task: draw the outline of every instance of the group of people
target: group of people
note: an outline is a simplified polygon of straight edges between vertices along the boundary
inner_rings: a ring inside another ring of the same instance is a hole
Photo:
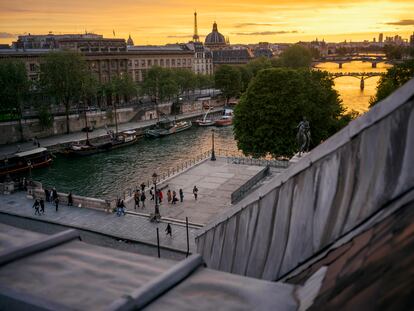
[[[125,208],[126,208],[123,200],[119,199],[118,200],[116,206],[117,216],[120,217],[122,215],[126,215]]]
[[[55,211],[58,212],[59,204],[59,196],[56,189],[54,187],[50,189],[46,188],[44,189],[45,199],[41,198],[39,199],[35,199],[35,201],[32,207],[35,209],[35,215],[39,215],[44,214],[45,210],[45,201],[55,205]],[[73,199],[72,192],[69,192],[68,197],[68,206],[73,206]]]

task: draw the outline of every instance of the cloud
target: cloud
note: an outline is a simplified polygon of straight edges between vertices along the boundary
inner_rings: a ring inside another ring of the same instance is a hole
[[[405,19],[395,22],[389,22],[385,24],[390,25],[407,26],[414,26],[414,19]]]
[[[168,35],[167,38],[189,38],[193,36],[188,34],[186,35]]]
[[[0,39],[8,39],[15,38],[19,35],[17,34],[16,34],[5,32],[0,32]]]
[[[234,27],[237,28],[241,28],[253,26],[275,26],[275,24],[269,23],[238,23],[240,24],[235,24]]]
[[[289,34],[298,33],[298,31],[296,30],[292,31],[272,31],[254,32],[243,32],[233,33],[234,35],[247,36],[264,35],[272,35],[285,34]]]

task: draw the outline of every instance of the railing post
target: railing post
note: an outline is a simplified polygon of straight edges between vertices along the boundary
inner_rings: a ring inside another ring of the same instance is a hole
[[[157,226],[156,230],[157,236],[157,246],[158,254],[158,258],[160,258],[160,246],[159,233],[159,229]]]

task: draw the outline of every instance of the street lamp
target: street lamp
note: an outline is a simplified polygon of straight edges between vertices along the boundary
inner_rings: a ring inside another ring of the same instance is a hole
[[[158,175],[154,172],[152,176],[153,180],[154,187],[155,199],[155,211],[154,218],[157,219],[161,217],[159,211],[158,199],[157,188],[157,179]]]
[[[212,148],[211,161],[216,161],[215,151],[214,138],[214,129],[212,129]]]

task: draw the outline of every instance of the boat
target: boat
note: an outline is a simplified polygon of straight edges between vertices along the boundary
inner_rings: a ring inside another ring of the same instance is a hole
[[[210,107],[204,116],[203,119],[199,119],[194,122],[199,126],[211,126],[215,124],[215,121],[210,119],[207,119],[208,114],[211,110],[211,108]]]
[[[189,129],[192,125],[191,121],[172,122],[168,120],[164,120],[159,122],[152,128],[145,131],[145,133],[146,137],[151,138],[157,138],[166,136],[180,132]]]
[[[2,177],[10,174],[10,175],[23,172],[28,171],[32,169],[44,167],[51,165],[52,161],[51,155],[47,149],[42,147],[22,152],[18,152],[0,159],[0,176]]]
[[[73,156],[85,156],[108,151],[131,145],[138,141],[139,137],[137,135],[135,130],[130,130],[121,132],[116,135],[110,133],[110,140],[105,140],[99,143],[92,143],[88,140],[84,143],[75,143],[64,149],[62,152],[64,155]]]
[[[219,127],[223,126],[227,126],[232,125],[233,119],[233,110],[231,109],[226,109],[225,108],[224,113],[221,117],[221,118],[215,121],[215,126],[219,126]]]

